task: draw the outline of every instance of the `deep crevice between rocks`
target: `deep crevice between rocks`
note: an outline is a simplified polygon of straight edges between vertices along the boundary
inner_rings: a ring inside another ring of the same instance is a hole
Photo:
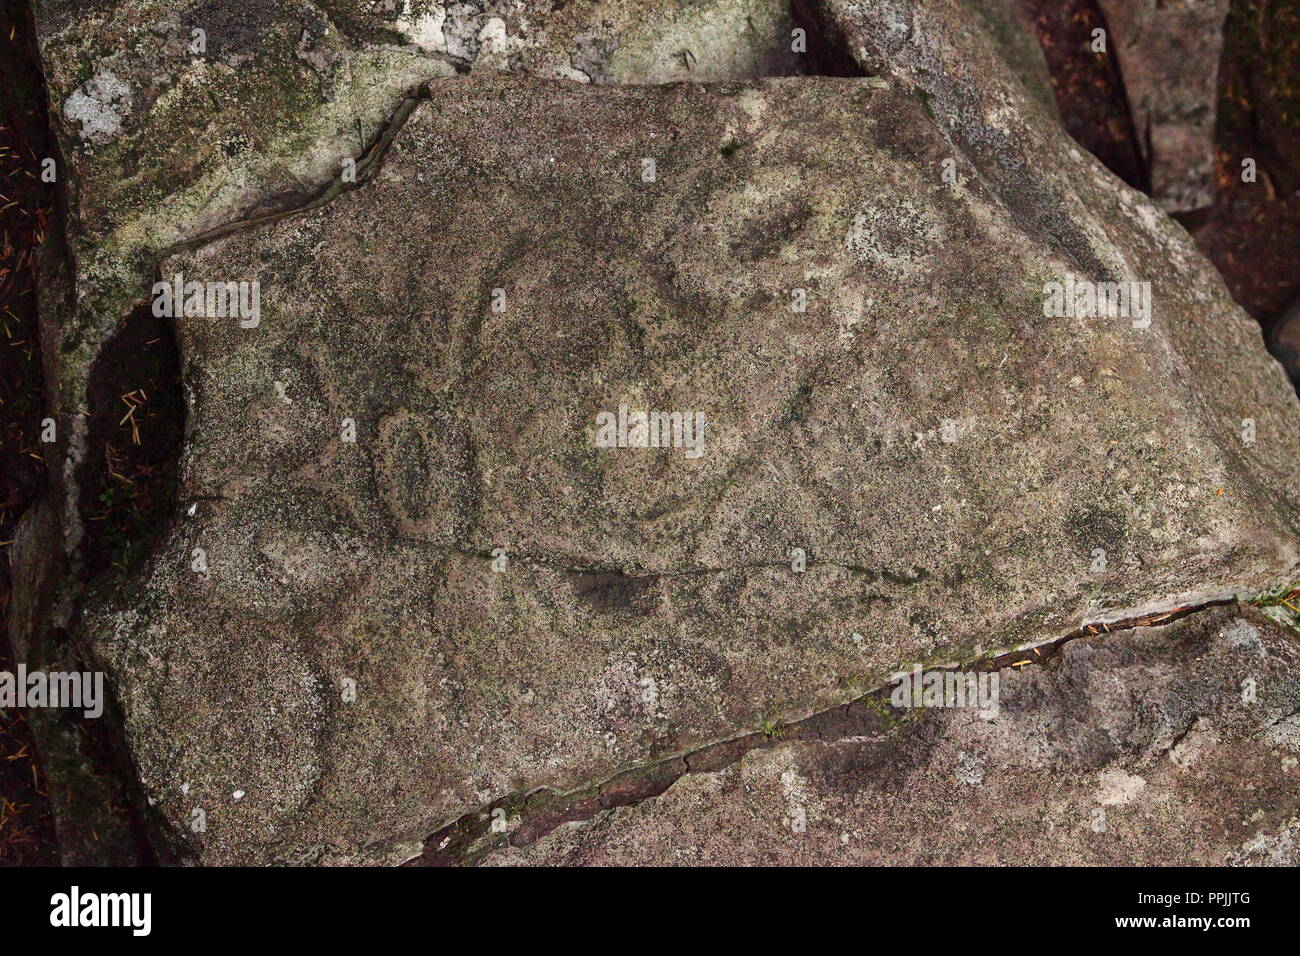
[[[1096,0],[1035,0],[1031,11],[1036,29],[1036,34],[1048,68],[1063,126],[1072,138],[1127,184],[1149,196],[1151,189],[1150,171],[1141,147],[1117,55],[1092,54],[1089,45],[1093,28],[1105,29],[1109,50],[1115,51],[1114,38]]]
[[[42,851],[63,863],[101,865],[148,864],[158,862],[138,808],[138,790],[110,685],[105,687],[104,714],[92,719],[75,709],[37,709],[25,715],[32,732],[32,748],[45,780],[42,798],[47,797],[54,829]],[[57,598],[38,582],[51,575],[78,590],[86,582],[88,566],[63,554],[58,526],[77,517],[64,511],[62,459],[78,460],[85,445],[66,419],[58,418],[48,376],[58,376],[59,361],[50,359],[51,343],[46,342],[46,361],[35,365],[40,380],[29,396],[37,399],[35,415],[59,421],[51,474],[30,501],[36,506],[23,520],[24,554],[13,570],[24,580],[22,601],[45,602],[45,617],[34,625],[16,620],[9,636],[15,655],[33,670],[86,672],[92,669],[72,640]],[[51,211],[42,236],[34,237],[29,249],[42,295],[57,299],[69,291],[63,285],[72,257],[64,230],[64,212],[69,206],[69,165],[50,126],[32,3],[23,2],[7,14],[6,37],[26,49],[25,59],[9,50],[4,60],[6,92],[17,101],[21,93],[32,100],[26,122],[16,124],[26,138],[31,168],[25,173],[36,182],[43,156],[54,158],[55,180],[41,185],[51,195]],[[27,333],[39,344],[40,332],[57,332],[46,319],[44,328],[35,319]],[[162,407],[176,407],[168,395],[159,395]],[[84,491],[83,466],[73,478]],[[94,536],[90,551],[105,543],[103,536]],[[161,368],[176,365],[174,356],[162,359]],[[36,311],[35,290],[25,305]],[[53,525],[39,515],[59,514]],[[159,455],[165,460],[173,451],[164,446]],[[22,191],[22,183],[5,187]]]
[[[185,404],[181,387],[180,360],[172,327],[145,305],[137,308],[103,347],[91,369],[86,396],[88,415],[83,457],[77,471],[79,518],[81,524],[76,605],[70,621],[70,630],[78,627],[81,607],[89,593],[118,586],[143,562],[174,521],[180,456],[185,424]],[[111,814],[120,831],[112,835],[117,863],[153,864],[171,856],[164,843],[150,842],[149,814],[126,740],[114,686],[105,682],[105,712],[100,719],[79,721],[84,738],[80,750],[111,801]],[[89,671],[69,634],[63,634],[63,643],[78,655],[78,668]]]
[[[815,8],[815,0],[791,0],[791,17],[795,27],[805,30],[807,41],[803,76],[864,77],[868,75],[861,67],[851,53],[846,39],[827,17],[821,16]]]
[[[828,742],[882,734],[917,716],[920,711],[901,712],[890,704],[891,685],[887,682],[849,701],[792,722],[779,722],[678,755],[626,770],[590,787],[562,793],[546,788],[508,795],[460,816],[425,839],[423,851],[405,866],[442,866],[470,864],[499,849],[528,847],[564,823],[589,821],[603,812],[658,797],[686,774],[717,771],[736,763],[749,752],[790,741],[809,740]],[[987,671],[1048,663],[1064,645],[1078,639],[1137,628],[1166,625],[1199,612],[1236,603],[1236,598],[1216,599],[1123,619],[1088,624],[1054,639],[956,665],[925,667],[923,673],[964,670]]]
[[[93,829],[90,835],[98,843],[91,856],[73,857],[79,864],[94,859],[94,865],[149,866],[175,862],[174,854],[154,837],[166,823],[149,810],[123,729],[124,724],[114,687],[106,680],[104,684],[103,713],[97,718],[87,718],[75,710],[63,716],[63,723],[73,728],[77,738],[74,757],[84,763],[71,773],[92,774],[97,786],[69,794],[72,802],[62,809],[60,817],[77,816],[81,801],[98,799],[106,802],[106,807],[93,807],[94,817],[112,827],[108,833]],[[62,645],[74,649],[73,670],[94,670],[81,657],[68,633],[60,631],[58,638]],[[73,839],[85,839],[86,833],[78,832]],[[67,857],[69,847],[61,846],[60,851]],[[83,821],[72,821],[83,832]],[[69,821],[62,819],[60,825],[61,830]]]
[[[48,492],[47,453],[40,438],[45,407],[42,345],[35,286],[42,260],[41,235],[49,246],[63,243],[61,181],[52,188],[39,180],[41,157],[58,154],[49,134],[42,77],[37,66],[32,15],[26,2],[0,9],[0,88],[4,93],[0,114],[0,172],[6,199],[0,206],[0,224],[5,240],[0,251],[0,323],[6,347],[0,353],[0,543],[0,671],[13,671],[27,653],[17,633],[10,634],[9,617],[13,609],[15,574],[13,550],[21,522]],[[0,865],[48,865],[56,860],[55,827],[38,740],[40,730],[28,714],[0,712]]]

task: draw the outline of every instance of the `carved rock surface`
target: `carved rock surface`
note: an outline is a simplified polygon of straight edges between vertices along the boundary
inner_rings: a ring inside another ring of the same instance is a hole
[[[190,853],[207,862],[403,860],[444,823],[506,794],[577,788],[625,769],[847,702],[913,662],[960,662],[1104,621],[1266,588],[1294,576],[1300,409],[1282,373],[1181,230],[1037,119],[1025,120],[1044,183],[1029,203],[1000,195],[1000,175],[956,153],[956,183],[940,175],[953,150],[925,96],[897,78],[769,80],[758,84],[603,88],[537,80],[456,78],[433,82],[371,181],[317,209],[241,231],[163,262],[162,274],[203,282],[260,282],[260,321],[177,317],[191,409],[177,523],[146,567],[88,609],[81,636],[114,677],[144,784]],[[1066,274],[1153,283],[1149,327],[1127,317],[1045,317],[1044,286]],[[697,414],[707,421],[702,448],[598,448],[598,416],[622,407]],[[985,141],[1035,112],[1011,84]],[[188,831],[194,808],[206,810],[207,832]]]
[[[1074,146],[1056,122],[1036,50],[1016,33],[1008,1],[782,0],[464,2],[337,0],[36,0],[37,26],[67,190],[70,259],[42,279],[49,394],[59,423],[50,500],[17,536],[19,627],[31,647],[74,624],[78,651],[109,673],[139,776],[168,850],[201,863],[399,862],[430,854],[429,835],[541,794],[642,787],[673,761],[845,706],[912,664],[962,664],[1078,631],[1293,584],[1300,569],[1300,407],[1282,372],[1182,229]],[[872,740],[783,741],[712,772],[687,774],[658,799],[489,854],[489,861],[832,860],[836,852],[883,862],[1183,859],[1181,837],[1216,815],[1246,821],[1186,846],[1195,860],[1288,861],[1295,829],[1272,796],[1291,773],[1294,653],[1272,625],[1236,610],[1197,614],[1172,628],[1070,642],[1050,667],[1013,673],[1003,719],[930,716]],[[258,292],[256,315],[219,317],[180,302],[174,318],[188,410],[177,510],[144,565],[82,586],[76,559],[89,373],[112,333],[148,295],[153,277]],[[729,844],[668,836],[684,805],[726,831],[751,812],[775,827]],[[668,447],[606,447],[610,429],[627,438],[627,410],[662,415]],[[1072,292],[1117,283],[1151,307],[1131,315],[1094,314]],[[907,838],[881,834],[882,806],[909,785]],[[997,804],[1048,833],[1021,838],[988,823]],[[1259,670],[1260,710],[1235,709],[1227,690]],[[1110,844],[1091,839],[1094,803],[1120,815]],[[813,27],[808,58],[790,57],[794,22]],[[927,818],[959,832],[944,850],[927,844]],[[1056,283],[1084,310],[1044,310]],[[1236,747],[1262,791],[1240,792]]]
[[[71,293],[66,302],[47,294],[46,312],[58,316],[59,359],[48,376],[56,409],[70,420],[79,415],[91,366],[119,322],[145,297],[152,272],[162,252],[237,223],[329,195],[364,167],[391,120],[422,82],[463,72],[518,72],[585,83],[648,83],[741,80],[799,72],[802,64],[791,51],[791,17],[787,0],[487,0],[318,0],[35,0],[34,11],[53,127],[61,148],[70,217]]]

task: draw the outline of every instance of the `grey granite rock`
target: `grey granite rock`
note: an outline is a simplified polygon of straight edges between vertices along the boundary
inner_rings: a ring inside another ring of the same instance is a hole
[[[1214,133],[1218,99],[1219,66],[1224,44],[1224,25],[1230,5],[1229,0],[1098,0],[1109,27],[1107,55],[1117,55],[1141,148],[1151,171],[1151,193],[1160,207],[1172,212],[1185,212],[1207,207],[1214,201]]]
[[[48,0],[39,16],[74,212],[66,297],[45,289],[52,390],[69,443],[40,536],[74,554],[86,374],[118,319],[181,276],[174,314],[189,412],[177,512],[142,568],[100,579],[83,602],[74,567],[26,566],[19,579],[62,588],[51,601],[87,656],[110,672],[134,759],[170,850],[203,863],[398,862],[426,852],[429,835],[495,805],[584,788],[844,705],[911,664],[962,664],[1078,630],[1292,584],[1300,572],[1300,404],[1248,320],[1178,225],[1072,145],[986,23],[963,4],[820,0],[809,8],[866,78],[756,77],[790,71],[786,7],[752,3],[666,4],[642,20],[629,4],[405,4],[376,19],[362,4],[99,2],[85,10]],[[634,447],[625,409],[667,415],[666,447]],[[1131,292],[1123,314],[1098,313],[1078,291]],[[1259,831],[1258,857],[1285,858],[1284,831]],[[206,314],[230,289],[250,309],[237,316]],[[215,23],[201,55],[184,46],[199,23]],[[185,308],[188,282],[215,296]],[[331,170],[358,157],[355,184]]]
[[[1008,210],[981,168],[957,153],[957,182],[942,179],[951,147],[922,96],[900,80],[798,79],[747,85],[601,88],[539,81],[455,79],[433,83],[370,183],[314,210],[236,233],[164,261],[161,274],[199,282],[260,282],[258,322],[178,316],[191,407],[178,522],[147,567],[87,612],[82,638],[115,677],[144,784],[201,861],[398,860],[444,822],[505,794],[576,787],[648,761],[845,702],[911,662],[958,662],[1108,620],[1268,587],[1295,575],[1296,398],[1182,231],[1086,157],[1047,140],[1040,193],[1059,204]],[[1072,270],[1086,276],[1094,257],[1152,282],[1151,317],[1045,317],[1045,286]],[[600,448],[600,416],[623,407],[704,415],[702,447]],[[1078,255],[1053,242],[1064,221],[1080,240]],[[187,832],[195,808],[206,811],[206,832]],[[990,121],[1018,122],[1016,99]],[[1256,421],[1256,441],[1242,444],[1241,421]]]

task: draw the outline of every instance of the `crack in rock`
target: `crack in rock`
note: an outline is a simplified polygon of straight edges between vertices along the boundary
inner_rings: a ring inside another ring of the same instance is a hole
[[[735,763],[752,750],[773,746],[778,741],[813,740],[828,742],[876,737],[889,732],[899,711],[889,704],[887,682],[847,702],[801,719],[708,744],[685,754],[626,770],[592,786],[562,793],[545,788],[506,795],[465,814],[425,838],[423,851],[406,866],[440,866],[472,863],[503,847],[528,847],[562,824],[590,820],[606,810],[633,805],[659,796],[686,774],[716,772]],[[1065,635],[1035,645],[953,666],[925,668],[921,674],[963,670],[990,671],[1047,663],[1069,642],[1111,633],[1169,624],[1201,612],[1235,603],[1227,599],[1174,607],[1121,620],[1091,623]]]

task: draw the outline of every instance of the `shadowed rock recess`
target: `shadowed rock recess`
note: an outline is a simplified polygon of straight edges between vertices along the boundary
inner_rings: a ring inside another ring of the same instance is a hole
[[[1187,212],[1211,205],[1215,195],[1213,154],[1219,64],[1224,44],[1224,23],[1230,7],[1230,0],[1201,0],[1197,2],[1169,4],[1154,0],[1098,0],[1114,35],[1110,38],[1122,68],[1143,156],[1151,170],[1152,193],[1159,207],[1171,212]]]
[[[81,651],[108,672],[158,842],[176,857],[205,863],[598,862],[1293,862],[1299,665],[1293,632],[1232,601],[1286,588],[1300,578],[1300,408],[1284,374],[1182,228],[1071,142],[1044,101],[1022,44],[997,41],[998,3],[907,2],[495,3],[400,2],[386,19],[355,2],[99,2],[75,18],[54,0],[37,5],[56,125],[74,178],[68,280],[42,297],[60,356],[49,377],[63,428],[66,477],[84,453],[84,393],[94,357],[153,282],[258,283],[255,321],[180,309],[174,319],[188,414],[175,516],[140,567],[79,586],[74,477],[45,512],[68,554],[50,625],[68,624]],[[1003,678],[1000,712],[862,710],[897,671],[977,663]],[[670,411],[704,424],[697,447],[603,447],[602,413]],[[1051,282],[1149,283],[1146,315],[1045,315]],[[797,28],[847,75],[817,76],[790,46]],[[1000,656],[1108,626],[1023,662]],[[204,24],[208,52],[195,58],[183,44]]]

